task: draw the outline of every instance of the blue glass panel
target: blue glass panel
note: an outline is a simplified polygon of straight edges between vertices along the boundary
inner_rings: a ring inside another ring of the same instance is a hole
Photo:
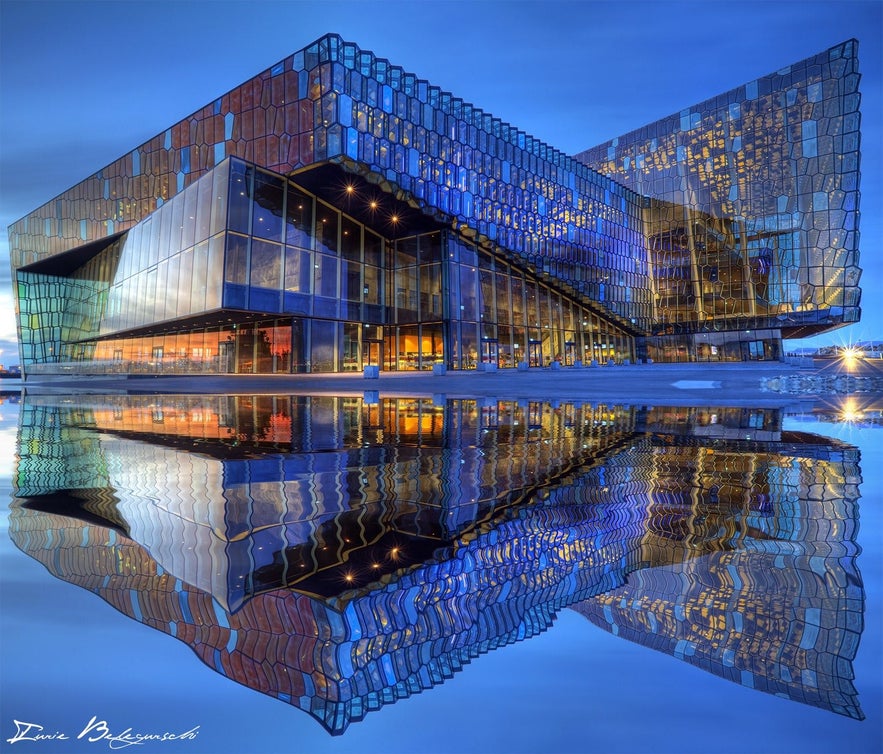
[[[350,96],[342,93],[338,95],[338,103],[337,107],[338,111],[338,121],[341,125],[346,126],[352,125],[353,100]]]
[[[813,120],[804,120],[801,128],[802,138],[802,148],[804,157],[814,157],[818,156],[817,141],[817,123]]]
[[[311,307],[312,297],[308,294],[304,294],[285,291],[283,301],[283,309],[285,313],[302,314],[307,315],[311,314]]]
[[[357,161],[359,157],[359,134],[356,128],[345,128],[346,150],[347,156]]]
[[[230,229],[244,233],[248,233],[250,229],[251,191],[251,177],[253,173],[253,169],[238,160],[234,160],[231,165],[229,203],[228,211],[229,215],[228,225]]]
[[[313,302],[313,316],[336,319],[339,317],[339,300],[327,298],[320,296],[315,296]]]
[[[326,157],[334,157],[342,153],[342,135],[340,126],[333,126],[327,129],[326,143],[327,147]]]
[[[247,309],[248,290],[247,286],[229,283],[225,283],[223,293],[223,306],[232,308]]]
[[[281,300],[282,296],[280,291],[261,288],[250,287],[249,290],[249,308],[255,310],[274,313],[282,311]]]

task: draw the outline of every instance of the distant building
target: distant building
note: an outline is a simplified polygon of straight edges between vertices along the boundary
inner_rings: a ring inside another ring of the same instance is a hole
[[[883,358],[883,341],[860,341],[853,344],[854,349],[862,356],[865,358]]]
[[[573,158],[347,41],[330,34],[213,101],[9,227],[23,372],[32,377],[55,373],[281,373],[427,369],[438,363],[457,369],[650,358],[660,361],[780,359],[783,338],[808,336],[858,321],[859,74],[854,39]]]

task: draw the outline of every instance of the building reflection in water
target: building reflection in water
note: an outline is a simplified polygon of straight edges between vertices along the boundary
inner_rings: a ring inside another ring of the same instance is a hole
[[[478,655],[547,630],[559,610],[570,606],[602,628],[743,685],[861,719],[852,668],[862,628],[864,593],[855,560],[860,456],[855,448],[820,436],[782,430],[779,410],[640,408],[564,403],[383,398],[281,396],[136,396],[28,397],[23,403],[16,491],[9,527],[14,543],[59,578],[93,591],[126,615],[187,642],[204,662],[229,678],[306,710],[334,734],[372,710],[440,683]]]

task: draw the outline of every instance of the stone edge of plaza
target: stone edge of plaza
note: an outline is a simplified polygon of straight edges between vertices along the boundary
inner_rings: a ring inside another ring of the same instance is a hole
[[[9,237],[22,373],[29,379],[88,374],[240,374],[564,367],[643,361],[742,361],[783,359],[783,339],[810,336],[860,320],[859,218],[860,98],[856,40],[850,40],[572,157],[335,35],[327,35],[206,105],[10,226]]]

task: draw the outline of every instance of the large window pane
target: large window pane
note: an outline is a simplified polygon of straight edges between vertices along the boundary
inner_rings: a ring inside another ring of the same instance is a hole
[[[363,286],[362,285],[361,264],[342,261],[342,278],[345,284],[345,289],[342,296],[347,300],[353,302],[361,302]]]
[[[173,219],[171,206],[165,206],[156,212],[156,219],[159,224],[160,231],[159,244],[159,250],[160,258],[165,258],[179,250],[180,246],[176,246],[174,249],[170,248],[171,227]],[[195,194],[195,187],[192,192]]]
[[[440,319],[443,315],[442,308],[442,295],[441,264],[421,265],[420,270],[420,318],[424,321],[434,319]]]
[[[231,233],[227,235],[226,251],[225,278],[226,282],[239,284],[243,285],[247,283],[247,276],[248,268],[247,264],[248,244],[248,238]]]
[[[527,317],[529,326],[535,328],[540,327],[539,305],[537,291],[537,286],[535,282],[529,280],[524,283],[527,303]]]
[[[397,322],[417,322],[417,303],[418,299],[417,282],[417,268],[413,266],[395,270],[395,303],[397,311]]]
[[[209,254],[207,264],[207,273],[205,279],[205,310],[209,311],[220,307],[222,298],[222,273],[224,269],[224,242],[225,236],[221,234],[209,240]]]
[[[277,290],[281,288],[282,280],[282,246],[275,243],[254,239],[252,243],[250,279],[250,284],[255,287],[268,288]]]
[[[252,212],[252,231],[255,236],[275,241],[281,241],[283,222],[283,204],[284,186],[281,178],[261,171],[257,171],[254,180],[254,206]]]
[[[481,296],[481,321],[492,322],[496,321],[495,312],[494,279],[494,275],[492,271],[485,269],[481,269],[479,273]]]
[[[206,240],[211,233],[211,224],[212,208],[214,196],[213,191],[213,175],[207,174],[197,181],[196,185],[187,190],[198,191],[196,221],[196,229],[195,242]]]
[[[439,232],[435,232],[424,235],[420,237],[420,262],[424,264],[441,261],[441,257],[442,249],[441,244],[442,234]]]
[[[139,291],[139,295],[143,296],[147,306],[153,309],[153,318],[158,321],[163,320],[167,318],[167,308],[169,301],[165,295],[156,295],[157,291],[164,292],[167,290],[168,270],[168,260],[164,260],[156,267],[156,275],[150,274],[148,280],[149,284],[148,288],[141,287]],[[149,316],[147,321],[142,318],[142,322],[149,321]],[[146,276],[141,276],[143,281]]]
[[[191,313],[193,302],[190,296],[191,292],[191,279],[193,259],[193,250],[189,249],[179,254],[180,264],[177,286],[177,316],[182,316]]]
[[[311,372],[329,372],[335,370],[336,339],[337,323],[323,320],[313,320],[311,324]]]
[[[322,254],[317,254],[314,269],[314,290],[316,295],[331,298],[337,298],[338,294],[337,277],[337,258]]]
[[[381,237],[365,228],[364,231],[364,263],[379,266],[382,264],[383,249],[383,241]]]
[[[165,298],[165,318],[171,319],[177,316],[178,295],[179,296],[178,286],[181,258],[179,253],[169,259],[167,267],[167,278],[165,283],[157,289],[157,299]],[[159,266],[162,268],[163,264]]]
[[[223,231],[226,227],[230,161],[226,161],[212,171],[212,194],[211,235]]]
[[[229,229],[248,234],[250,227],[251,192],[250,183],[252,169],[240,162],[234,161],[231,166],[229,204]]]
[[[290,327],[270,325],[269,326],[257,328],[256,346],[255,350],[256,356],[256,371],[263,374],[272,373],[288,372],[290,367],[290,345],[291,331]]]
[[[460,282],[460,319],[473,321],[477,320],[478,313],[477,298],[477,288],[476,271],[475,267],[465,265],[461,265],[459,278]]]
[[[295,292],[306,293],[311,292],[312,266],[312,254],[308,251],[288,246],[285,251],[285,277],[284,282],[286,290]]]
[[[208,280],[208,242],[203,242],[196,246],[193,253],[191,277],[190,306],[191,312],[196,313],[204,310],[206,297],[206,288]]]
[[[396,269],[417,265],[418,247],[418,237],[397,240],[395,244],[395,263]]]
[[[341,221],[341,256],[346,259],[355,262],[361,262],[361,252],[362,246],[361,229],[360,225],[344,217]]]
[[[338,250],[338,238],[339,214],[329,206],[320,202],[317,204],[316,219],[316,239],[319,250],[335,254]]]
[[[169,249],[179,249],[184,248],[182,241],[185,197],[181,194],[177,194],[172,200],[171,205],[166,205],[171,213],[171,220],[169,242]]]
[[[549,290],[543,286],[538,286],[539,316],[538,324],[545,329],[549,329],[551,318],[549,299]]]
[[[381,278],[380,269],[366,264],[363,269],[364,273],[363,289],[364,303],[379,305],[381,301],[381,293],[380,286]]]
[[[509,293],[510,279],[508,269],[503,273],[497,272],[495,276],[496,284],[497,310],[497,322],[502,323],[511,323],[512,310]]]
[[[183,192],[184,203],[183,224],[182,230],[181,248],[186,248],[193,245],[196,239],[196,220],[198,205],[198,196],[197,185],[192,185]],[[161,256],[167,256],[168,249],[160,249]]]
[[[306,249],[312,249],[313,198],[302,192],[295,185],[289,183],[288,188],[286,207],[286,243]]]

